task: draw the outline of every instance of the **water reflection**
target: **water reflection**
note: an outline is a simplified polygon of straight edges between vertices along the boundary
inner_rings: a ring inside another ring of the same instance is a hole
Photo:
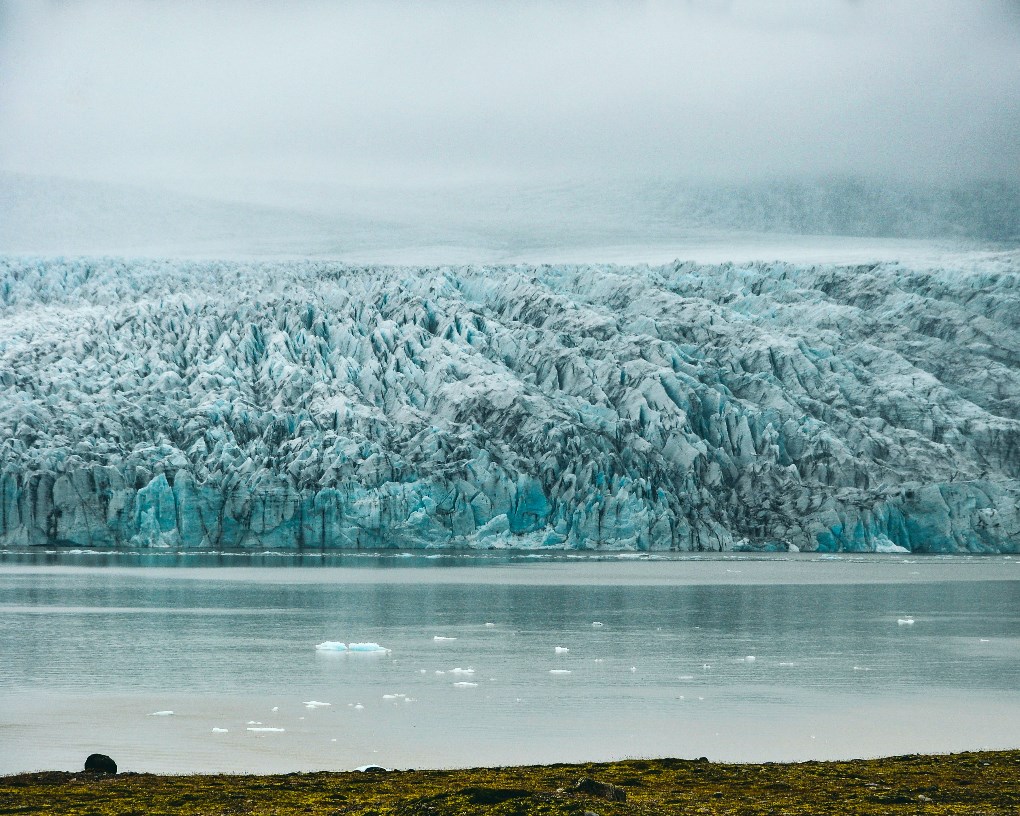
[[[1001,560],[980,562],[960,581],[914,579],[893,564],[867,565],[863,584],[814,570],[844,570],[841,564],[810,564],[799,583],[740,583],[724,564],[669,565],[561,564],[539,569],[512,565],[472,583],[462,570],[265,570],[67,569],[0,568],[0,691],[7,701],[0,724],[15,746],[0,763],[0,771],[57,765],[49,758],[99,735],[136,752],[151,770],[186,770],[183,757],[209,756],[221,770],[291,770],[367,761],[362,751],[386,751],[390,763],[416,766],[596,758],[629,754],[696,754],[773,759],[980,746],[958,740],[1006,740],[1020,723],[1015,691],[1020,685],[1020,585]],[[267,754],[263,743],[237,741],[226,755],[206,744],[213,727],[224,727],[237,740],[247,720],[266,721],[275,706],[286,733],[304,735]],[[393,650],[389,656],[322,655],[313,646],[325,640],[376,641]],[[340,730],[347,746],[324,766],[321,750]],[[142,718],[160,709],[181,709],[164,723]],[[306,713],[301,700],[329,701],[334,706]],[[743,566],[744,572],[777,568],[765,563]],[[873,580],[875,572],[899,576],[896,581]],[[896,624],[905,614],[914,617],[911,627]],[[931,706],[940,706],[939,723],[933,724]]]

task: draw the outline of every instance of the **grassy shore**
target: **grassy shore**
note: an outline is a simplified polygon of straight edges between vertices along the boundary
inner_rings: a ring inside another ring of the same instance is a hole
[[[641,814],[1020,814],[1020,750],[927,756],[917,755],[854,761],[747,764],[727,764],[679,759],[631,760],[610,763],[471,769],[447,771],[327,772],[264,776],[226,775],[168,776],[126,773],[113,776],[60,772],[38,772],[0,778],[0,814],[75,814],[80,816],[229,815],[309,814],[316,816],[351,814],[404,814],[411,816],[454,814]]]

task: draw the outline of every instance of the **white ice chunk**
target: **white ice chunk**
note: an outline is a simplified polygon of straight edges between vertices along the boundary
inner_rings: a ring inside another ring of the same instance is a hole
[[[491,628],[496,626],[496,623],[492,622],[487,622],[483,625],[486,627]]]
[[[477,687],[479,685],[477,682],[463,681],[459,681],[452,684],[456,687],[463,688]]]
[[[593,621],[591,625],[594,629],[595,628],[603,627],[604,625],[602,622],[598,621]]]
[[[211,728],[212,733],[228,733],[228,729],[216,727]]]
[[[391,650],[374,642],[353,642],[348,644],[348,651],[362,653],[390,653]]]
[[[306,708],[313,709],[321,707],[327,707],[332,705],[331,703],[312,700],[303,702],[303,704]]]
[[[331,641],[326,641],[316,645],[316,649],[320,651],[333,651],[340,652],[347,651],[347,646],[345,642]]]
[[[454,641],[458,639],[455,637],[441,636],[437,635],[432,638],[436,642],[445,642]]]
[[[163,710],[159,711],[153,712],[146,716],[158,716],[163,717],[167,716],[171,716],[175,713],[171,710]]]
[[[911,616],[906,618],[901,618],[897,620],[898,625],[913,625],[915,622]]]
[[[566,654],[571,650],[567,647],[556,646],[554,649],[555,654]]]
[[[749,655],[743,658],[744,662],[755,662],[756,658],[754,655]]]
[[[462,675],[471,675],[475,673],[475,669],[471,668],[463,668],[457,667],[450,670],[449,674]]]
[[[247,727],[247,731],[251,732],[262,733],[280,733],[285,731],[285,728],[269,727]]]
[[[553,669],[548,672],[552,675],[568,675],[572,673],[572,670],[560,669]]]

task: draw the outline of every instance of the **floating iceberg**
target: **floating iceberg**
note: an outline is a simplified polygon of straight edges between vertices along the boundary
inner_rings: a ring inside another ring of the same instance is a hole
[[[302,704],[309,709],[313,709],[323,707],[328,707],[332,705],[331,703],[312,700],[313,701],[307,701]]]
[[[452,683],[454,687],[463,688],[469,688],[476,687],[479,685],[477,682],[467,681],[460,681]]]
[[[348,651],[356,653],[389,653],[391,650],[374,642],[353,642],[348,644]]]
[[[567,647],[556,646],[554,649],[555,654],[566,654],[571,650]]]
[[[332,652],[373,653],[389,653],[391,650],[374,642],[352,642],[348,644],[336,641],[327,641],[316,645],[317,651]]]
[[[553,669],[549,671],[549,674],[554,675],[568,675],[572,673],[572,670],[560,669]]]
[[[440,636],[438,635],[433,637],[433,641],[438,642],[448,642],[457,640],[457,637],[444,636]]]
[[[170,716],[174,715],[174,711],[170,710],[162,710],[160,711],[153,712],[146,716],[157,716],[161,717]]]
[[[906,618],[901,618],[897,620],[898,625],[902,626],[907,625],[914,625],[915,621],[911,616]]]
[[[250,732],[263,733],[281,733],[285,732],[285,728],[273,727],[254,727],[250,726],[245,729]]]

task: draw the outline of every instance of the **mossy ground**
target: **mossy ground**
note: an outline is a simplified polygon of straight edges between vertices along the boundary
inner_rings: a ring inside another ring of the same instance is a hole
[[[331,772],[263,776],[221,775],[166,776],[143,774],[99,775],[59,772],[30,773],[0,778],[0,814],[75,814],[79,816],[173,815],[234,816],[377,814],[419,816],[449,814],[584,814],[589,811],[605,816],[628,814],[985,814],[1020,814],[1020,750],[928,756],[917,755],[869,760],[775,764],[726,764],[674,759],[620,761],[613,763],[377,773]],[[622,788],[627,801],[618,801],[576,789],[578,780],[585,777]]]

